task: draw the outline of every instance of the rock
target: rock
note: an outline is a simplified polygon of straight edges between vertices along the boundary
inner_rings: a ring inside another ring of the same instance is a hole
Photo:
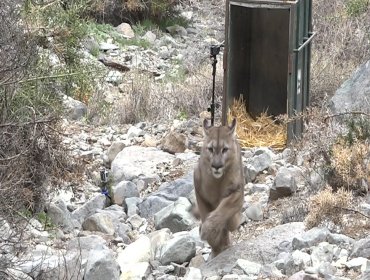
[[[269,264],[262,266],[260,274],[262,278],[273,279],[277,279],[284,278],[284,276],[280,270],[273,264]]]
[[[105,213],[109,215],[115,220],[123,221],[127,218],[124,208],[118,205],[113,204],[113,205],[110,206],[102,210],[97,210],[98,213]]]
[[[178,36],[182,37],[187,35],[187,31],[186,30],[183,26],[180,26],[176,24],[175,25],[167,27],[166,30],[168,32],[173,36]]]
[[[296,250],[291,254],[287,253],[283,253],[279,255],[279,260],[278,260],[274,262],[277,268],[281,270],[284,274],[289,275],[291,275],[297,272],[306,268],[311,265],[311,258],[309,254]]]
[[[159,188],[157,192],[154,193],[154,195],[166,198],[168,200],[172,201],[176,201],[179,197],[183,197],[190,198],[191,194],[191,193],[194,189],[193,182],[193,175],[192,173],[182,178],[176,180],[172,182],[162,184]]]
[[[105,213],[97,213],[90,216],[83,222],[82,227],[84,230],[101,232],[110,235],[114,235],[115,231],[115,228],[114,223],[112,218],[109,214]]]
[[[208,277],[216,275],[218,269],[229,270],[230,272],[238,258],[260,263],[270,263],[276,260],[277,257],[281,251],[288,251],[292,249],[289,246],[295,236],[301,236],[304,232],[304,223],[299,222],[280,225],[267,230],[262,234],[252,239],[240,242],[237,246],[233,246],[223,252],[211,260],[201,267],[202,273],[204,277]]]
[[[345,81],[342,85],[336,92],[330,101],[329,107],[335,114],[354,111],[370,112],[368,104],[368,100],[370,100],[370,61],[368,61],[360,66],[347,81]]]
[[[187,198],[180,197],[176,202],[169,205],[165,208],[158,212],[154,216],[154,221],[156,229],[169,228],[173,233],[177,232],[190,230],[196,222],[192,214],[189,213],[192,207],[191,204]]]
[[[317,245],[319,246],[314,247],[311,254],[312,266],[314,267],[318,267],[323,263],[330,263],[333,261],[335,245],[330,244],[327,242],[322,242]]]
[[[321,262],[317,268],[317,271],[319,276],[325,278],[323,279],[327,279],[329,278],[336,273],[336,268],[329,262]],[[308,272],[307,269],[306,272]]]
[[[94,54],[96,51],[100,49],[99,43],[97,42],[93,36],[88,36],[88,37],[82,40],[82,45],[83,43],[84,48],[88,50],[90,54]]]
[[[156,36],[152,31],[147,31],[142,38],[143,39],[147,41],[152,44],[155,42],[157,37]]]
[[[359,277],[359,280],[366,280],[370,279],[370,269],[368,268],[362,275],[360,279]]]
[[[144,140],[141,144],[141,146],[146,147],[156,147],[158,143],[157,140],[153,137],[147,134],[144,135]]]
[[[196,242],[196,245],[200,247],[203,247],[204,246],[204,242],[201,240],[200,235],[199,226],[197,226],[195,227],[189,231],[189,233],[193,238]]]
[[[129,181],[121,181],[116,185],[112,187],[112,199],[113,203],[120,205],[122,205],[126,198],[135,197],[139,197],[139,192],[135,184]]]
[[[155,177],[157,172],[156,168],[158,164],[163,163],[170,163],[174,160],[174,156],[154,148],[135,146],[125,147],[121,152],[120,151],[112,163],[112,174],[115,182],[117,183],[121,181],[126,180],[130,181],[140,176],[145,177]]]
[[[299,271],[301,272],[298,272],[289,277],[288,280],[319,280],[319,277],[317,275],[305,273],[304,271]]]
[[[190,261],[195,255],[196,248],[196,244],[193,238],[186,232],[180,232],[176,234],[175,233],[174,237],[165,243],[161,251],[160,262],[164,265],[169,264],[172,262],[179,264]]]
[[[63,96],[63,104],[65,108],[67,117],[72,120],[79,120],[86,116],[87,112],[87,106],[82,102],[74,99],[68,96],[64,95]]]
[[[254,277],[259,275],[262,265],[258,263],[257,263],[242,259],[238,259],[236,263],[236,267],[239,268],[241,268],[247,276],[254,276]]]
[[[250,183],[254,181],[256,178],[259,172],[256,169],[252,164],[247,164],[244,168],[245,175],[245,179],[246,183]]]
[[[2,240],[7,240],[13,236],[14,235],[14,231],[11,228],[11,227],[7,221],[1,218],[0,219],[0,231],[2,235]]]
[[[112,70],[110,71],[109,71],[105,78],[105,81],[114,85],[117,85],[121,83],[123,79],[123,75],[122,72],[116,70]]]
[[[326,241],[327,237],[330,233],[328,229],[326,228],[313,228],[305,232],[302,236],[296,237],[292,240],[292,243],[293,249],[298,250],[305,248],[310,248],[308,247],[314,246],[321,242]]]
[[[116,50],[120,48],[116,45],[109,43],[105,42],[101,42],[103,43],[100,43],[99,48],[100,50],[105,51]]]
[[[138,229],[144,224],[145,220],[145,219],[140,217],[140,216],[136,214],[131,216],[127,219],[128,224],[129,223],[130,223],[133,229]]]
[[[254,204],[253,204],[246,209],[245,214],[248,218],[255,221],[259,221],[263,220],[263,212],[262,207],[260,203],[256,203]]]
[[[145,218],[150,218],[152,217],[159,211],[171,204],[172,202],[162,197],[152,195],[143,200],[143,202],[138,205],[139,207],[139,211],[141,216]]]
[[[327,237],[327,241],[331,244],[333,244],[339,246],[339,247],[348,249],[354,245],[355,240],[345,235],[341,234],[329,233]]]
[[[345,266],[349,269],[351,269],[357,271],[362,271],[362,272],[366,270],[366,267],[370,267],[370,260],[366,258],[360,257],[352,259],[345,263]]]
[[[355,242],[354,245],[352,252],[350,257],[353,258],[358,257],[362,257],[370,259],[370,237],[362,239],[361,239]]]
[[[133,138],[137,137],[144,136],[144,134],[145,134],[143,130],[135,126],[131,126],[128,131],[127,134],[127,138]]]
[[[186,145],[187,140],[186,136],[184,134],[176,132],[177,131],[171,131],[161,140],[162,150],[171,154],[182,153],[186,150],[187,144]]]
[[[161,37],[158,43],[159,46],[171,46],[175,48],[182,48],[182,45],[176,42],[176,41],[173,37],[166,35],[165,35]]]
[[[120,141],[116,141],[112,143],[107,152],[106,155],[104,162],[106,165],[106,166],[110,168],[112,162],[120,151],[126,146],[124,142]]]
[[[200,269],[192,267],[190,267],[184,278],[184,280],[201,280],[203,279],[202,276]]]
[[[181,11],[181,16],[185,18],[186,20],[190,21],[193,17],[193,11],[183,11],[182,13]]]
[[[133,30],[130,25],[131,24],[126,23],[122,23],[115,28],[119,34],[120,33],[124,38],[130,39],[135,37],[135,35]]]
[[[171,56],[171,54],[167,46],[163,46],[161,47],[160,48],[159,53],[159,57],[164,60],[168,60]]]
[[[303,269],[311,265],[311,256],[307,253],[297,250],[295,250],[292,254],[292,256],[294,264],[301,266],[302,268]]]
[[[135,241],[127,246],[123,251],[119,252],[116,260],[120,266],[122,271],[124,270],[126,265],[129,264],[133,264],[141,262],[149,262],[151,257],[151,246],[150,239],[146,236],[142,235]]]
[[[163,228],[165,229],[158,230],[151,233],[147,236],[150,238],[150,243],[152,244],[151,249],[151,259],[158,259],[160,258],[161,250],[163,246],[171,237],[171,233],[169,229],[167,228]]]
[[[81,275],[79,278],[75,276],[83,274],[83,266],[82,262],[87,262],[81,260],[80,256],[76,250],[72,252],[67,252],[65,253],[56,251],[44,245],[37,245],[32,251],[30,255],[26,256],[26,260],[20,260],[16,261],[19,263],[16,267],[16,269],[23,272],[32,277],[32,279],[75,279],[82,280]],[[60,269],[62,265],[64,269]]]
[[[271,200],[275,200],[284,197],[289,196],[296,191],[297,187],[295,177],[294,175],[289,168],[283,167],[281,167],[278,171],[277,176],[276,174],[275,180],[271,189],[270,190],[270,194],[269,199]]]
[[[127,207],[127,216],[129,217],[136,214],[139,214],[139,210],[138,205],[139,204],[142,202],[142,199],[138,197],[129,197],[125,199],[125,203]]]
[[[257,173],[263,172],[261,171],[268,169],[272,164],[272,152],[266,149],[261,149],[256,152],[255,153],[253,157],[249,160],[249,164],[255,169]]]
[[[103,194],[99,194],[80,207],[72,212],[72,217],[77,220],[81,225],[87,217],[95,213],[98,209],[102,209],[105,207],[106,201],[106,196]]]
[[[91,251],[93,251],[98,250],[98,251],[102,250],[109,249],[107,246],[107,242],[101,237],[97,235],[88,235],[90,236],[81,237],[77,237],[73,239],[72,239],[68,242],[66,247],[67,251],[79,250],[81,253],[82,258],[86,259]]]
[[[120,272],[119,267],[113,256],[113,252],[107,247],[107,243],[102,237],[95,235],[91,235],[84,237],[78,237],[71,240],[67,244],[67,252],[76,252],[76,255],[79,261],[72,263],[73,267],[70,271],[74,272],[74,275],[79,275],[79,268],[81,261],[84,267],[86,264],[85,273],[81,275],[86,279],[118,279]],[[68,277],[62,279],[76,279]],[[48,278],[51,279],[61,279],[59,278]]]
[[[89,258],[88,258],[83,279],[86,280],[99,280],[103,279],[110,280],[114,280],[119,279],[120,273],[120,268],[114,258],[113,253],[110,249],[106,249],[102,250],[95,250],[92,252],[90,252]]]
[[[122,280],[136,280],[148,279],[149,275],[150,275],[151,271],[149,262],[139,262],[137,263],[126,264],[122,271],[122,273],[119,279]],[[102,278],[100,279],[104,279],[106,278]]]
[[[72,219],[72,216],[63,200],[59,200],[54,203],[49,203],[51,204],[47,206],[47,215],[50,219],[53,225],[62,228],[64,232],[68,233],[72,232],[75,227],[79,227],[79,226],[78,222]]]
[[[202,255],[196,255],[196,256],[192,258],[189,264],[189,267],[192,267],[199,268],[206,263],[205,262],[205,261]]]

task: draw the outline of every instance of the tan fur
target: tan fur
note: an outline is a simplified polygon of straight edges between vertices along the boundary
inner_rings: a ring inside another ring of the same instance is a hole
[[[197,166],[194,171],[194,183],[198,208],[202,224],[200,231],[201,238],[209,243],[212,248],[212,257],[216,256],[230,245],[229,232],[237,229],[240,224],[241,211],[244,198],[243,190],[245,181],[241,158],[240,146],[236,138],[235,131],[236,121],[234,120],[231,126],[211,127],[207,126],[207,119],[203,123],[205,137],[199,161]]]

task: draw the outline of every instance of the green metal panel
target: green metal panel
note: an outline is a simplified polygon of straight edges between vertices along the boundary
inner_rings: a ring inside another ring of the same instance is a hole
[[[226,123],[227,111],[233,99],[243,95],[248,110],[253,116],[266,111],[273,115],[288,113],[289,116],[293,116],[297,113],[301,113],[309,104],[310,54],[311,56],[310,42],[313,36],[311,19],[312,15],[312,0],[298,0],[294,1],[278,0],[227,0],[226,5],[224,69],[223,123]],[[290,140],[302,133],[303,129],[303,121],[297,120],[288,125],[288,139]]]

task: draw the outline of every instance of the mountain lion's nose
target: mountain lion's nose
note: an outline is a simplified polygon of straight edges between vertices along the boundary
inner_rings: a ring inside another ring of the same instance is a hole
[[[213,163],[212,165],[212,169],[213,168],[217,170],[223,167],[224,166],[220,163]]]

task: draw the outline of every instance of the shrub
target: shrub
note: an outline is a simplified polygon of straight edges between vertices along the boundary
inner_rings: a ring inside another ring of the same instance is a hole
[[[60,131],[59,127],[60,101],[55,89],[55,84],[60,84],[59,80],[45,77],[41,78],[37,75],[50,75],[50,68],[45,66],[42,59],[38,59],[40,38],[36,33],[29,30],[21,12],[23,1],[3,0],[0,4],[0,31],[3,35],[0,38],[1,49],[7,51],[0,51],[0,60],[4,63],[0,64],[0,106],[1,110],[0,123],[0,195],[1,199],[0,208],[0,226],[1,230],[0,243],[0,278],[5,279],[7,268],[13,268],[14,260],[6,257],[15,255],[19,256],[24,248],[17,244],[23,244],[25,237],[24,232],[29,218],[43,211],[45,199],[50,191],[60,188],[62,182],[66,180],[76,180],[79,176],[73,171],[80,170],[78,165],[70,158],[61,143]],[[13,254],[7,254],[10,250]]]
[[[90,4],[87,13],[100,23],[108,23],[116,26],[123,22],[135,23],[146,20],[149,20],[158,25],[162,25],[162,23],[172,21],[177,18],[176,22],[185,22],[183,19],[179,17],[178,12],[176,8],[180,1],[176,0],[155,0],[151,1],[143,0],[127,0],[123,1],[113,0],[93,0]]]
[[[369,2],[368,0],[350,0],[346,2],[346,11],[349,16],[355,16],[355,17],[360,15],[368,10]]]
[[[305,219],[306,227],[310,228],[318,226],[324,222],[332,222],[337,225],[342,225],[343,221],[343,214],[344,208],[348,207],[351,203],[352,199],[351,193],[343,189],[339,189],[337,192],[333,192],[331,188],[327,187],[310,198],[309,205],[308,203],[309,213]]]
[[[365,192],[368,190],[362,190],[362,180],[367,180],[365,181],[370,182],[370,166],[366,163],[366,159],[370,156],[370,148],[368,144],[361,142],[357,142],[352,145],[347,145],[341,141],[332,146],[332,156],[330,168],[334,171],[339,180],[338,182],[343,182],[343,186],[334,186],[337,187],[343,187],[352,189],[356,190],[360,192]]]
[[[99,73],[97,67],[90,63],[83,60],[83,54],[80,50],[81,39],[87,35],[87,28],[83,14],[89,8],[88,0],[66,1],[68,4],[68,9],[63,8],[62,2],[57,1],[47,4],[38,4],[35,1],[27,0],[24,9],[24,18],[29,26],[31,26],[32,34],[37,40],[40,55],[38,62],[37,72],[34,72],[34,77],[40,77],[53,78],[57,85],[53,91],[66,94],[87,104],[96,86],[95,76]],[[50,58],[51,54],[56,56],[56,62],[51,63]]]

